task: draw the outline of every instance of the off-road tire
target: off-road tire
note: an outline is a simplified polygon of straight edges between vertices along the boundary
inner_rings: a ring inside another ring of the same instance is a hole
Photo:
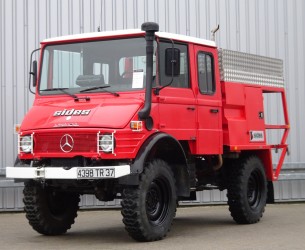
[[[24,208],[26,215],[26,217],[34,230],[41,234],[48,235],[60,235],[66,233],[67,230],[70,229],[72,224],[74,224],[74,220],[77,216],[77,212],[79,208],[78,204],[80,200],[79,194],[73,193],[69,193],[52,190],[52,188],[46,187],[42,187],[40,183],[31,181],[26,183],[23,191],[24,195],[23,201],[24,203]]]
[[[265,209],[267,197],[267,184],[265,171],[263,165],[261,161],[257,156],[251,156],[246,158],[238,160],[237,164],[231,167],[228,183],[228,193],[227,193],[229,209],[234,220],[239,224],[252,224],[258,222],[263,215]]]
[[[174,174],[167,163],[161,160],[154,160],[146,167],[140,177],[140,182],[138,186],[129,186],[124,189],[123,194],[123,198],[121,203],[122,209],[123,222],[127,231],[132,238],[138,241],[154,241],[163,239],[170,229],[174,217],[176,213],[176,204],[177,198]]]

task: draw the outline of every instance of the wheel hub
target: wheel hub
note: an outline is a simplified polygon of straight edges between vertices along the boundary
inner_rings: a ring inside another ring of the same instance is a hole
[[[156,188],[151,188],[148,193],[147,196],[147,208],[150,213],[154,213],[156,211],[159,204],[159,194],[158,190],[154,189]]]
[[[147,216],[150,222],[155,225],[160,225],[158,224],[162,223],[168,212],[169,201],[168,200],[169,195],[165,183],[162,182],[162,180],[156,180],[151,183],[151,184],[147,193],[146,198],[146,210]]]
[[[256,171],[254,172],[252,172],[250,177],[248,183],[247,195],[249,204],[251,208],[254,208],[259,204],[261,197],[262,188],[262,184],[260,180],[261,179],[258,172]]]

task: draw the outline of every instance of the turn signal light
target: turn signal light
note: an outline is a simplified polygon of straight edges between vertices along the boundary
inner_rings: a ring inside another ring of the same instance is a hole
[[[132,131],[142,131],[143,129],[143,122],[141,121],[131,121],[130,123],[130,127]]]
[[[14,126],[14,130],[15,134],[19,134],[21,125],[19,124],[15,124]]]

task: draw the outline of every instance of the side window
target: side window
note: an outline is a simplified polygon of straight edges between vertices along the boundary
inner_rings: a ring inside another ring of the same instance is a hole
[[[174,47],[180,50],[180,75],[174,77],[173,81],[170,86],[172,87],[181,88],[189,88],[189,78],[188,57],[188,49],[187,45],[181,44],[176,44],[175,42]],[[167,48],[172,48],[172,43],[170,42],[160,42],[159,47],[159,63],[160,81],[160,85],[162,86],[166,85],[171,82],[172,78],[172,77],[165,74],[165,52]]]
[[[198,79],[199,87],[200,91],[202,94],[213,95],[215,91],[214,67],[214,63],[213,56],[210,54],[202,52],[199,52],[197,57],[198,71]]]

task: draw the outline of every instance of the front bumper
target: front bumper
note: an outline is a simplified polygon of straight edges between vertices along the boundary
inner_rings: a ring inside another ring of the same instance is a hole
[[[85,168],[79,167],[73,167],[69,169],[65,169],[60,167],[8,167],[6,169],[6,178],[23,179],[68,179],[72,180],[85,179],[109,179],[118,178],[131,174],[130,165],[121,165],[119,166],[105,166],[83,167]]]

